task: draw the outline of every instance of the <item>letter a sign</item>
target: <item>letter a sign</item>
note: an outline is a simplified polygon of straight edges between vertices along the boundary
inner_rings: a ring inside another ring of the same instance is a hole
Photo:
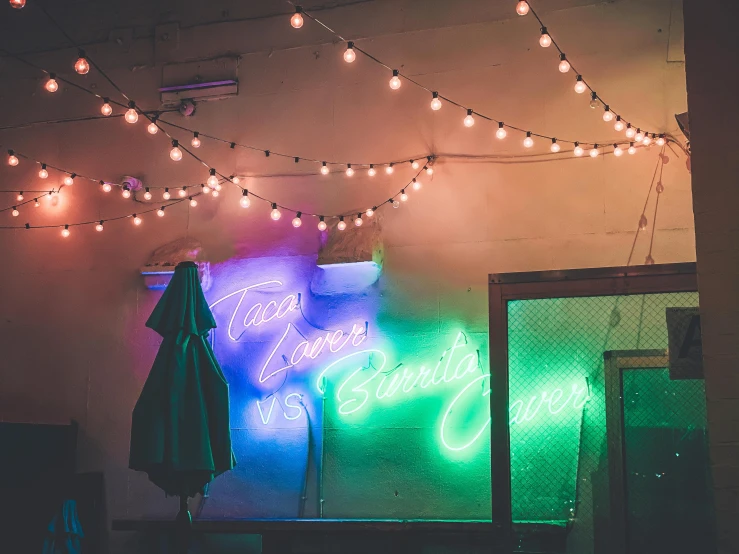
[[[699,308],[666,308],[666,318],[669,340],[669,364],[670,378],[674,380],[679,379],[703,379],[702,352],[702,341]]]

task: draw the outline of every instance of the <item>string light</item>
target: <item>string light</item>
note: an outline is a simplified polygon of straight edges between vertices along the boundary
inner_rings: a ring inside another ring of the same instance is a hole
[[[292,221],[292,225],[294,228],[298,228],[302,225],[302,221],[301,217],[303,213],[298,211]]]
[[[526,133],[526,136],[523,142],[524,147],[529,148],[533,147],[534,143],[534,141],[532,137],[532,133],[530,131]]]
[[[391,163],[387,165],[385,169],[386,174],[390,175],[391,174],[394,172],[394,165],[395,164]]]
[[[400,200],[405,203],[408,199],[408,195],[406,194],[405,189],[402,189],[401,192],[400,196]]]
[[[79,56],[74,66],[75,71],[79,74],[84,75],[88,73],[90,69],[90,65],[85,55],[84,50],[80,49],[79,52]]]
[[[209,176],[206,182],[208,186],[212,189],[216,189],[219,183],[216,175],[216,171],[213,167],[209,171]]]
[[[402,83],[399,77],[399,71],[396,69],[393,70],[393,75],[389,82],[389,85],[391,89],[396,90],[400,88],[402,84]]]
[[[473,110],[471,109],[467,109],[467,114],[463,121],[464,125],[467,127],[471,127],[475,124],[475,120],[472,114],[473,114]]]
[[[210,187],[207,186],[203,184],[200,184],[202,194],[210,194],[211,190]]]
[[[19,160],[17,156],[15,155],[13,150],[8,150],[8,160],[7,158],[8,165],[12,166],[16,166],[19,164]]]
[[[357,227],[361,227],[363,223],[362,216],[362,214],[358,212],[357,216],[354,221],[354,225]]]
[[[421,189],[422,185],[422,183],[415,178],[413,178],[412,181],[412,187],[414,191],[417,191]]]
[[[168,188],[165,188],[162,196],[165,201],[170,199],[171,197],[171,195]]]
[[[131,101],[128,103],[129,108],[125,114],[125,121],[131,124],[135,124],[138,120],[138,111],[137,113],[135,102]]]
[[[172,148],[169,153],[170,157],[173,161],[178,161],[182,160],[183,155],[182,151],[178,147],[179,144],[177,140],[172,140]]]
[[[295,6],[295,12],[291,18],[290,22],[293,28],[298,29],[302,27],[304,23],[302,12],[302,6]]]
[[[600,104],[600,100],[599,102],[597,94],[595,91],[591,92],[591,99],[589,105],[591,109],[596,109]]]
[[[35,198],[34,201],[34,207],[36,208],[40,207],[40,203],[38,199],[39,198]]]
[[[557,143],[557,139],[555,138],[552,139],[552,144],[550,148],[551,152],[556,153],[558,153],[560,150],[561,149],[559,144]]]
[[[442,106],[442,102],[439,98],[438,92],[433,92],[432,95],[432,100],[430,104],[432,110],[436,111],[440,110]]]
[[[9,0],[10,6],[13,8],[17,9],[21,9],[25,6],[26,2],[26,0]]]
[[[420,164],[415,160],[410,160],[411,166],[414,169],[418,169],[420,166]]]
[[[157,216],[162,217],[165,215],[165,207],[163,206],[158,210],[157,211]]]
[[[374,164],[370,164],[368,171],[368,175],[371,177],[375,176],[376,175],[376,171],[373,165]]]
[[[620,132],[624,130],[625,126],[620,115],[616,117],[616,121],[614,125],[614,129],[618,132]],[[627,131],[627,135],[628,137],[628,133]]]
[[[197,200],[195,198],[191,197],[189,199],[189,205],[192,207],[196,207],[198,204]]]
[[[122,194],[123,198],[127,199],[131,197],[131,192],[128,186],[124,185],[122,189]]]
[[[648,225],[648,221],[645,215],[646,214],[642,214],[639,219],[638,226],[639,230],[642,231],[646,230],[646,229]]]
[[[156,123],[156,117],[154,117],[151,123],[148,125],[147,130],[149,134],[156,135],[159,129]]]
[[[576,143],[575,141],[574,154],[575,156],[580,157],[584,154],[584,150],[577,141]]]
[[[24,200],[24,196],[22,191],[17,195],[16,199],[18,202],[22,202]]]
[[[628,123],[626,128],[626,132],[625,133],[626,137],[630,139],[635,138],[636,134],[636,132],[633,128],[630,123]]]
[[[356,54],[354,50],[354,42],[350,41],[347,44],[347,48],[345,51],[343,56],[345,61],[348,63],[354,62],[356,58]]]
[[[104,221],[102,220],[100,220],[98,224],[97,224],[95,228],[97,232],[101,232],[104,230],[104,226],[103,225]]]
[[[57,91],[59,87],[59,86],[55,78],[57,74],[53,73],[49,73],[49,78],[45,84],[45,89],[49,92],[53,93]]]
[[[347,164],[346,174],[349,178],[350,177],[354,175],[354,170],[351,166],[351,164]]]
[[[623,155],[623,151],[619,144],[614,144],[614,154],[616,157],[620,157]]]
[[[193,134],[193,137],[191,141],[191,146],[194,148],[199,148],[201,145],[201,141],[199,138],[199,132],[195,131]]]
[[[429,165],[428,164],[425,168],[426,174],[430,176],[433,175],[434,171],[433,166]]]
[[[103,192],[107,193],[111,191],[112,189],[112,187],[110,183],[104,182],[100,182],[102,183],[101,187],[102,187]]]
[[[276,221],[280,219],[281,217],[281,213],[279,209],[278,208],[276,203],[272,203],[271,207],[272,207],[271,213],[270,216],[272,220]]]
[[[61,236],[65,238],[69,237],[70,235],[69,225],[65,225],[61,232]]]
[[[564,53],[560,53],[560,62],[558,68],[561,73],[566,73],[570,71],[571,66]]]
[[[498,128],[496,131],[496,137],[501,140],[507,137],[507,132],[502,121],[498,123]]]
[[[44,179],[48,178],[49,174],[46,168],[46,164],[41,163],[41,168],[38,174],[39,178]]]
[[[12,209],[12,215],[13,217],[17,217],[19,216],[19,212],[16,206],[13,206]]]
[[[392,200],[390,201],[391,203],[393,208],[398,209],[400,206],[400,202],[396,200]]]
[[[329,167],[328,167],[326,162],[324,161],[321,166],[320,171],[321,174],[324,175],[328,175],[330,171]]]
[[[522,1],[519,1],[516,7],[516,13],[521,16],[524,16],[528,14],[530,8],[528,2],[524,0],[520,0]]]
[[[666,144],[666,140],[664,136],[665,135],[660,135],[659,138],[657,138],[656,144],[659,146],[663,146]]]
[[[242,196],[239,201],[240,206],[243,208],[249,208],[251,203],[251,202],[248,196],[248,192],[246,189],[242,191]]]
[[[589,154],[591,158],[596,158],[599,154],[598,148],[598,144],[594,144],[593,148],[590,150]]]
[[[183,198],[187,195],[187,191],[186,187],[183,186],[178,192],[178,196],[181,198]]]
[[[377,208],[378,207],[374,207],[372,208],[368,208],[365,212],[366,216],[369,217],[373,217],[374,213]]]
[[[576,93],[580,94],[584,93],[587,89],[587,87],[581,75],[578,75],[576,79],[576,83],[575,84],[574,89]]]
[[[326,230],[327,226],[327,225],[324,220],[324,216],[319,216],[319,222],[317,226],[319,231],[323,232],[324,231]]]
[[[142,219],[135,214],[132,215],[134,225],[138,226],[141,225],[142,221]]]
[[[650,133],[646,133],[644,138],[643,141],[642,141],[645,146],[649,146],[651,144],[652,140],[652,139],[649,134]]]
[[[340,219],[338,223],[337,227],[339,231],[344,231],[346,228],[346,224],[343,216],[340,216]]]
[[[113,111],[113,110],[109,102],[109,98],[105,97],[102,102],[104,102],[101,107],[101,111],[102,115],[106,116],[106,117],[111,115]]]
[[[657,184],[655,189],[658,194],[660,194],[664,192],[664,186],[662,182],[660,180]]]
[[[145,188],[144,199],[148,201],[152,199],[152,195],[148,186]]]
[[[611,113],[610,108],[607,104],[604,107],[603,119],[605,122],[609,122],[613,120],[614,116],[612,112]]]
[[[233,174],[230,178],[230,179],[232,183],[238,185],[240,182],[240,178],[237,176],[233,176]]]
[[[71,174],[64,177],[63,180],[63,184],[67,186],[72,186],[74,183],[74,179],[76,178],[76,174],[75,173],[71,173]]]
[[[644,132],[643,134],[640,128],[638,128],[634,138],[636,142],[642,142],[644,138]]]
[[[539,43],[541,47],[547,48],[552,45],[552,40],[550,36],[547,32],[547,28],[545,27],[541,27],[541,36],[539,40]]]
[[[637,150],[634,144],[634,142],[631,142],[629,147],[628,152],[631,156],[632,155],[636,154]]]

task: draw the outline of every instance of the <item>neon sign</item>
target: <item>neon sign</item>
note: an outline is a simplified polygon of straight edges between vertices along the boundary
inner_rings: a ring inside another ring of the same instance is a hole
[[[349,331],[324,329],[310,323],[303,313],[300,293],[284,293],[282,280],[268,280],[240,288],[218,299],[210,305],[211,309],[222,307],[230,299],[232,305],[226,332],[229,341],[236,343],[243,341],[247,332],[262,333],[261,327],[276,328],[276,332],[267,333],[275,343],[267,346],[267,355],[257,371],[253,372],[264,395],[252,404],[255,416],[266,426],[278,420],[294,421],[306,416],[303,394],[290,389],[290,371],[311,370],[311,378],[319,395],[325,397],[331,392],[338,414],[349,419],[383,402],[402,402],[425,392],[451,388],[451,401],[444,407],[439,419],[438,435],[442,445],[449,451],[464,451],[480,440],[491,423],[488,402],[490,393],[489,374],[483,369],[478,350],[472,350],[464,333],[458,332],[452,344],[431,364],[415,364],[401,363],[391,366],[386,350],[374,345],[368,346],[368,323],[352,323]],[[588,388],[574,383],[571,387],[548,389],[510,404],[510,424],[524,424],[547,412],[553,416],[565,410],[581,410],[588,398]],[[266,302],[259,295],[280,295]]]

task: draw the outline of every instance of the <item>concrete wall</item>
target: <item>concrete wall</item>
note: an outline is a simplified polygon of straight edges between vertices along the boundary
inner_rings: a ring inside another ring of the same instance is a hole
[[[163,63],[229,53],[241,53],[239,98],[201,105],[186,125],[255,146],[316,158],[378,160],[440,155],[433,178],[399,210],[388,210],[384,221],[385,271],[380,283],[387,307],[410,323],[393,329],[397,341],[416,336],[441,343],[451,320],[482,336],[487,330],[486,276],[492,272],[620,265],[626,263],[657,158],[656,148],[617,160],[613,156],[539,163],[535,156],[508,163],[482,155],[524,155],[518,136],[499,143],[490,125],[461,126],[462,113],[447,106],[434,114],[428,95],[405,84],[397,93],[388,89],[388,73],[360,58],[351,66],[341,60],[343,45],[333,44],[308,22],[300,32],[290,28],[287,17],[225,21],[231,16],[213,15],[212,25],[192,25],[180,31],[178,49],[163,54],[151,38],[157,15],[145,13],[132,22],[124,10],[117,22],[95,17],[94,10],[76,19],[65,13],[63,20],[89,42],[106,37],[105,26],[136,25],[121,46],[108,41],[86,47],[126,92],[147,108],[157,108]],[[204,199],[197,208],[173,207],[164,219],[148,216],[139,229],[127,221],[107,224],[104,233],[80,227],[65,241],[57,231],[0,231],[0,254],[8,266],[0,278],[1,302],[0,420],[63,421],[73,418],[81,422],[80,470],[105,470],[109,516],[118,517],[175,511],[175,503],[127,468],[130,414],[158,345],[158,337],[142,325],[160,295],[143,289],[138,270],[153,249],[184,235],[199,237],[213,263],[258,256],[316,256],[320,239],[313,222],[293,230],[287,217],[273,224],[267,205],[256,203],[246,214],[238,205],[239,191],[226,189],[219,200]],[[480,111],[539,132],[612,144],[617,135],[572,87],[574,75],[560,75],[554,53],[538,47],[538,28],[532,18],[513,17],[509,3],[467,2],[463,5],[440,2],[373,2],[323,11],[322,18],[349,36],[368,37],[360,44],[420,81]],[[676,4],[667,1],[558,2],[546,16],[550,29],[572,60],[613,106],[647,128],[677,132],[673,114],[686,110],[684,65],[670,52],[681,35],[675,25]],[[203,181],[208,174],[189,158],[176,165],[169,160],[167,139],[117,119],[1,131],[0,144],[61,166],[110,181],[133,174],[151,185],[173,186]],[[364,208],[388,197],[413,175],[407,166],[389,177],[304,176],[305,166],[205,142],[198,153],[224,173],[245,173],[249,189],[304,211],[331,212]],[[69,88],[48,96],[39,75],[5,59],[0,89],[5,107],[0,124],[98,113],[99,103]],[[657,263],[695,260],[690,181],[683,156],[669,153],[653,251]],[[20,218],[0,214],[9,225],[25,222],[54,224],[111,217],[142,209],[139,204],[103,194],[96,185],[80,183],[64,191],[57,207],[25,208]],[[23,162],[17,169],[0,166],[2,189],[40,187],[35,167]],[[75,53],[68,50],[34,56],[36,62],[57,69],[71,66]],[[57,45],[30,11],[20,20],[31,37]],[[93,72],[78,81],[114,97],[108,85]],[[19,50],[32,50],[21,28],[7,30]],[[643,235],[636,245],[635,262],[643,262],[648,245]],[[2,12],[2,25],[11,22],[9,9]],[[11,194],[2,194],[4,207],[13,203]],[[167,17],[189,22],[181,11]]]

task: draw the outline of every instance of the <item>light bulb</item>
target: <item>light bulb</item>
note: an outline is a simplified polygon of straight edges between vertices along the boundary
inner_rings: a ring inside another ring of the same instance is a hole
[[[74,178],[77,176],[73,173],[70,175],[68,175],[63,178],[63,184],[67,186],[72,186],[74,183]]]
[[[368,174],[371,178],[372,177],[376,175],[376,171],[372,164],[371,164],[368,170]]]
[[[327,175],[330,173],[330,169],[329,168],[326,164],[326,162],[322,162],[322,165],[320,169],[320,173],[323,175]]]
[[[633,155],[637,153],[637,150],[633,143],[634,142],[630,143],[630,148],[629,146],[628,153],[631,155]]]
[[[599,154],[598,146],[597,144],[593,146],[594,147],[590,150],[589,154],[591,158],[596,158]]]
[[[416,191],[421,189],[422,185],[422,183],[416,179],[414,178],[412,181],[412,189]]]
[[[644,136],[643,143],[645,146],[649,146],[651,144],[652,140],[652,139],[648,133]]]
[[[386,166],[385,171],[388,175],[392,174],[394,171],[393,163],[391,163]]]
[[[368,208],[365,213],[367,216],[368,217],[372,217],[374,214],[374,209],[372,208]]]
[[[8,165],[12,166],[16,166],[19,164],[19,160],[17,156],[15,155],[13,150],[8,150]]]
[[[187,192],[186,187],[182,187],[178,192],[178,196],[181,198],[184,198],[187,194]]]
[[[270,216],[272,220],[276,221],[280,219],[281,217],[281,213],[279,209],[278,208],[276,203],[272,203],[272,210]]]
[[[208,186],[201,184],[201,192],[206,195],[211,193],[211,189]]]
[[[109,99],[106,97],[102,106],[101,107],[101,111],[102,115],[106,116],[106,117],[111,115],[113,111],[112,107],[109,103]]]
[[[45,84],[45,86],[46,90],[52,93],[56,92],[58,90],[59,86],[55,78],[55,74],[53,73],[49,73],[49,78]]]
[[[664,146],[666,143],[665,137],[661,136],[657,139],[656,144],[659,146]]]
[[[660,180],[657,184],[655,189],[658,194],[660,194],[664,192],[664,186],[662,182]]]
[[[414,160],[411,160],[411,167],[414,169],[418,169],[420,166],[419,162]]]
[[[576,93],[580,94],[584,93],[587,89],[587,87],[581,75],[578,75],[576,81],[576,85],[575,83],[574,89]]]
[[[347,45],[347,48],[343,55],[344,59],[347,63],[351,63],[355,61],[356,57],[356,54],[354,50],[354,43],[350,41]]]
[[[552,144],[550,148],[551,152],[556,153],[558,153],[561,149],[560,145],[557,143],[556,138],[553,138],[552,140]]]
[[[17,208],[14,206],[13,205],[12,215],[13,217],[17,217],[19,216],[19,212]]]
[[[197,200],[194,198],[190,198],[189,205],[192,207],[196,207],[198,204]]]
[[[101,232],[104,230],[103,221],[101,221],[96,225],[95,229],[97,232]]]
[[[471,127],[474,125],[475,121],[473,115],[472,116],[473,110],[469,109],[468,108],[466,117],[465,117],[463,122],[466,127]]]
[[[516,7],[516,13],[521,16],[524,16],[528,14],[530,9],[527,1],[524,0],[520,0],[522,1],[519,1]]]
[[[322,216],[319,217],[319,222],[317,226],[319,231],[325,231],[327,227],[327,225],[324,220],[324,217]]]
[[[547,31],[546,27],[542,27],[541,30],[541,37],[540,35],[539,43],[541,47],[547,48],[552,45],[552,40],[550,36],[547,32]]]
[[[396,200],[395,199],[392,203],[393,209],[394,207],[396,209],[400,207],[400,202]]]
[[[603,114],[603,119],[605,122],[609,122],[613,120],[614,116],[612,112],[610,111],[609,106],[605,106],[605,110]]]
[[[145,201],[146,199],[147,201],[152,199],[152,195],[148,187],[145,190],[144,197]]]
[[[501,140],[505,138],[507,136],[507,132],[504,126],[503,122],[499,122],[497,131],[496,132],[496,137]]]
[[[389,82],[389,85],[391,89],[396,90],[400,88],[402,84],[402,83],[399,77],[399,71],[397,70],[393,70],[393,75]]]
[[[168,188],[165,188],[165,189],[162,196],[164,200],[169,200],[171,197],[171,195]]]
[[[434,170],[432,166],[427,166],[425,170],[427,175],[432,176],[434,172]]]
[[[48,178],[49,174],[46,168],[46,164],[42,164],[39,173],[39,178],[44,179]]]
[[[561,73],[568,73],[571,67],[570,63],[568,62],[564,53],[560,54],[560,62],[558,68]]]
[[[40,207],[40,203],[38,199],[36,199],[38,198],[34,199],[34,207],[36,208]]]
[[[620,116],[616,116],[616,121],[614,125],[614,129],[618,132],[620,132],[624,130],[625,126]],[[627,135],[628,137],[628,133],[627,131]]]
[[[18,202],[22,202],[24,200],[24,196],[22,192],[21,191],[18,195],[17,193],[16,199]]]
[[[344,220],[343,216],[342,216],[337,226],[338,230],[340,231],[344,231],[346,228],[346,223]]]
[[[644,138],[644,133],[642,133],[641,129],[637,129],[637,131],[634,137],[636,142],[642,142]]]
[[[21,9],[25,6],[26,2],[26,0],[9,0],[10,6],[13,8],[17,9]]]
[[[123,198],[127,199],[131,197],[131,190],[126,187],[125,186],[122,190],[122,194]]]
[[[296,6],[296,10],[290,20],[292,27],[298,29],[302,27],[304,22],[302,14],[302,6]]]
[[[296,216],[292,221],[292,225],[294,228],[298,228],[302,225],[301,212],[297,212]]]
[[[584,150],[576,141],[574,149],[574,155],[578,157],[580,157],[584,154]]]
[[[400,199],[402,202],[406,202],[408,199],[408,195],[406,194],[404,188],[401,192]]]
[[[530,148],[533,147],[534,143],[531,132],[527,132],[526,136],[523,142],[523,144],[526,148]]]
[[[191,141],[191,146],[194,148],[199,148],[201,145],[201,141],[199,138],[199,133],[194,131],[194,135]]]
[[[209,172],[210,174],[206,182],[209,187],[213,189],[216,189],[219,184],[218,178],[217,178],[215,170],[211,168]]]
[[[102,186],[102,190],[107,193],[108,191],[109,193],[112,189],[112,187],[110,183],[104,183]]]
[[[157,216],[162,217],[165,215],[164,207],[162,207],[158,210],[157,211]]]
[[[614,155],[617,157],[621,157],[623,154],[623,149],[618,145],[614,145]]]
[[[87,59],[83,50],[79,50],[79,57],[74,65],[74,68],[77,73],[83,75],[88,73],[90,69],[90,65]]]
[[[653,265],[655,264],[655,260],[654,259],[651,255],[647,255],[644,263],[646,265]]]
[[[245,190],[243,191],[242,192],[242,196],[240,199],[239,203],[242,208],[249,208],[251,203],[246,190]]]
[[[148,125],[147,130],[151,135],[157,134],[158,130],[158,127],[155,122],[152,122]]]
[[[135,214],[133,214],[133,221],[134,225],[141,225],[142,221],[142,219]]]
[[[432,110],[437,111],[441,109],[442,105],[442,103],[438,96],[438,92],[433,92],[432,95],[432,100],[430,105]]]
[[[354,175],[354,170],[351,166],[351,164],[347,164],[346,174],[349,178],[350,177]]]
[[[169,154],[170,158],[174,161],[178,161],[182,160],[183,155],[182,151],[178,148],[178,141],[173,139],[172,144],[172,149],[171,149]]]
[[[362,216],[361,218],[361,213],[359,214],[357,214],[357,216],[354,221],[354,225],[357,227],[361,227],[363,223]]]
[[[135,124],[138,120],[138,113],[135,108],[135,102],[129,102],[129,108],[125,115],[125,121],[131,124]]]
[[[240,178],[237,176],[231,176],[231,182],[234,184],[238,185],[240,182]]]
[[[642,214],[639,220],[638,225],[639,230],[642,231],[646,230],[646,229],[648,225],[648,221],[645,215],[646,214]]]
[[[70,232],[68,224],[67,226],[66,224],[64,228],[61,232],[62,237],[66,238],[70,236]]]
[[[592,109],[596,109],[600,104],[599,99],[598,101],[597,93],[593,91],[591,94],[591,100],[589,104],[590,108]]]

